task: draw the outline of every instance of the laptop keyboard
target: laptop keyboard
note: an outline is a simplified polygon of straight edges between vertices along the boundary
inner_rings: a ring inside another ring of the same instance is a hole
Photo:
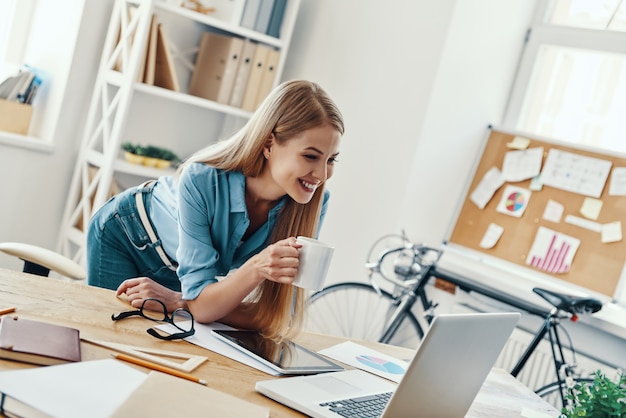
[[[392,394],[392,392],[388,392],[374,395],[329,402],[320,403],[320,406],[325,407],[339,415],[345,417],[368,417],[380,417]]]

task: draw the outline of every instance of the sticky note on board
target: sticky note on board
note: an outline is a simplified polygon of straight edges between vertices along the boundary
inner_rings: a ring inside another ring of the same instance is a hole
[[[580,209],[581,214],[588,219],[597,220],[601,210],[603,204],[601,200],[593,198],[587,197],[584,200],[582,205]]]
[[[621,223],[620,221],[613,222],[602,225],[601,234],[601,239],[602,243],[618,242],[622,240],[622,236]]]
[[[518,136],[515,136],[511,142],[507,143],[507,147],[509,148],[521,150],[528,148],[530,141],[529,139]]]

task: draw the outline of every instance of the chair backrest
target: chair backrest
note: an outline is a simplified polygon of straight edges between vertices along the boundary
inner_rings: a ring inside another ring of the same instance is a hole
[[[81,280],[86,280],[86,272],[84,268],[72,260],[56,252],[38,246],[15,242],[4,242],[0,244],[0,251],[19,258],[24,261],[24,272],[45,276],[48,276],[50,271],[54,271],[61,275],[72,279]]]

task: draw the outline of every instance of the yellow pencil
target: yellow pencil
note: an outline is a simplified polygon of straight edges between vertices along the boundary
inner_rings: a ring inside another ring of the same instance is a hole
[[[175,376],[183,378],[203,385],[207,385],[207,382],[204,380],[187,373],[168,367],[164,366],[148,361],[134,357],[123,354],[113,354],[114,358],[125,361],[148,368]]]
[[[8,307],[10,308],[0,309],[0,315],[2,315],[14,312],[17,309],[14,307]]]

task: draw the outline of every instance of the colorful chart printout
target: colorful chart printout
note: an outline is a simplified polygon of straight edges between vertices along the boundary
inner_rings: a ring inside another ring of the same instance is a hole
[[[496,210],[501,213],[516,217],[521,217],[526,209],[531,193],[529,190],[509,185],[507,185],[505,189],[502,197]]]
[[[580,240],[544,227],[540,226],[535,237],[533,244],[526,260],[527,264],[540,270],[555,274],[567,273],[570,269],[575,254],[580,244]]]

